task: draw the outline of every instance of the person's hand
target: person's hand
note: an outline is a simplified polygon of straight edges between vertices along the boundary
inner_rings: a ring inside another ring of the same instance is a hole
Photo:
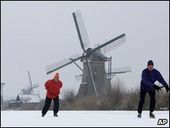
[[[159,86],[154,84],[154,86],[152,87],[156,88],[154,89],[158,91],[162,88],[160,87]]]
[[[168,84],[167,86],[165,86],[166,91],[168,92],[169,90]]]

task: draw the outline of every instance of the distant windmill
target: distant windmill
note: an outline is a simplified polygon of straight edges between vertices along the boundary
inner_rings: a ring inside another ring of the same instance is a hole
[[[89,41],[87,33],[84,25],[83,22],[80,11],[77,11],[72,13],[76,28],[80,42],[81,47],[83,51],[83,55],[77,54],[58,62],[46,66],[46,68],[47,74],[51,73],[72,63],[76,64],[78,67],[83,73],[82,77],[82,81],[78,92],[78,96],[87,96],[96,94],[95,95],[97,96],[103,93],[106,89],[111,88],[108,86],[110,86],[109,82],[111,81],[111,76],[114,74],[120,73],[112,71],[111,64],[111,60],[110,56],[109,58],[104,55],[104,53],[106,53],[121,45],[121,44],[125,42],[125,35],[124,33],[94,48],[90,48],[89,45]],[[83,63],[83,69],[81,69],[81,67],[74,62],[80,59]],[[105,68],[105,62],[109,60],[109,66],[108,73],[106,73]],[[131,69],[125,69],[127,70],[122,70],[121,73],[126,72],[127,72]]]
[[[38,87],[38,84],[32,84],[30,73],[28,70],[28,76],[30,85],[28,85],[30,86],[21,90],[20,94],[17,94],[16,99],[9,102],[9,107],[12,109],[16,109],[27,108],[25,109],[31,108],[29,107],[36,108],[38,105],[39,107],[39,103],[41,100],[41,98],[39,94],[35,94],[33,90],[33,89]]]
[[[30,72],[28,71],[29,85],[29,87],[25,89],[23,89],[21,90],[22,94],[34,94],[34,90],[33,89],[38,87],[40,85],[36,84],[32,84],[31,75],[30,77]]]

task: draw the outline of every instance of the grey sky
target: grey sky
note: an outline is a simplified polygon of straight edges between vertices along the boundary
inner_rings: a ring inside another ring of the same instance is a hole
[[[45,66],[52,63],[66,58],[76,53],[82,53],[72,15],[72,12],[80,9],[81,11],[91,44],[93,46],[98,43],[103,43],[123,33],[126,33],[126,43],[106,54],[106,56],[112,56],[113,60],[113,67],[131,66],[132,72],[124,74],[118,75],[113,79],[118,78],[122,80],[126,88],[132,89],[139,88],[140,79],[142,70],[146,67],[147,61],[150,59],[154,60],[155,68],[161,72],[166,81],[169,82],[169,6],[169,2],[110,2],[67,2],[69,1],[61,2],[44,1],[34,2],[35,1],[27,2],[3,2],[1,4],[1,82],[5,82],[6,86],[4,88],[4,97],[14,97],[21,91],[19,90],[26,87],[29,85],[27,71],[28,69],[30,71],[33,84],[34,83],[39,83],[39,88],[37,89],[42,97],[45,97],[45,93],[44,84],[46,80],[53,77],[54,73],[46,76]],[[64,86],[61,93],[68,89],[73,89],[77,91],[81,81],[75,80],[75,75],[81,74],[81,72],[73,63],[59,70],[58,71],[64,84]],[[81,61],[76,62],[81,65]]]

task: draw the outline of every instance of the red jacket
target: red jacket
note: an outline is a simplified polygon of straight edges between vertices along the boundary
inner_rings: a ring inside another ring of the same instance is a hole
[[[60,80],[57,82],[54,81],[54,79],[52,79],[48,80],[45,84],[45,87],[47,90],[46,96],[49,98],[53,99],[53,98],[57,97],[60,93],[60,88],[63,86],[61,81]]]

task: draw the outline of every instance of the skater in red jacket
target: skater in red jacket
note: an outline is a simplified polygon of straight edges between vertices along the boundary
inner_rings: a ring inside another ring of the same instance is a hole
[[[51,79],[47,81],[46,80],[45,87],[46,91],[47,89],[45,103],[43,108],[42,111],[42,117],[44,117],[48,110],[50,106],[52,99],[54,102],[53,110],[54,116],[58,116],[57,114],[59,110],[59,99],[60,89],[61,89],[63,85],[62,86],[62,81],[59,80],[59,73],[56,73],[53,79]]]

